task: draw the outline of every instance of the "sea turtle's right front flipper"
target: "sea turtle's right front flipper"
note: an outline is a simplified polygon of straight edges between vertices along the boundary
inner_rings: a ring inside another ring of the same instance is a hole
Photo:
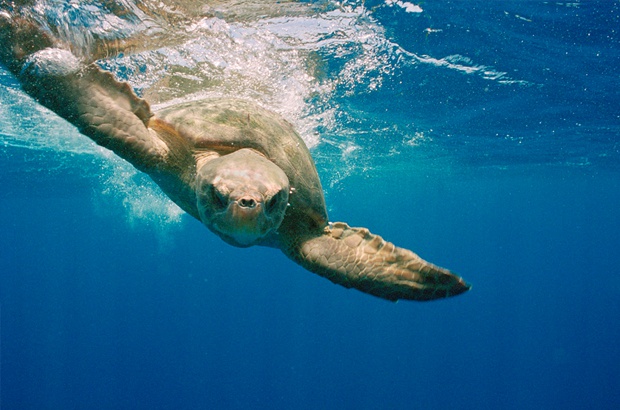
[[[471,288],[463,279],[444,269],[427,262],[411,251],[398,247],[363,228],[353,228],[342,222],[335,222],[325,228],[323,235],[306,238],[288,245],[283,250],[291,258],[307,269],[347,288],[354,288],[382,298],[394,301],[401,299],[424,301],[454,296],[465,292]]]
[[[149,130],[147,126],[152,115],[148,103],[136,96],[128,84],[119,82],[109,73],[103,71],[95,64],[85,65],[69,51],[58,45],[49,33],[23,18],[0,11],[0,62],[8,68],[20,81],[24,90],[39,102],[76,126],[80,132],[93,139],[96,143],[112,150],[121,157],[129,161],[140,170],[151,171],[164,164],[169,150],[167,144],[159,138],[155,132]]]

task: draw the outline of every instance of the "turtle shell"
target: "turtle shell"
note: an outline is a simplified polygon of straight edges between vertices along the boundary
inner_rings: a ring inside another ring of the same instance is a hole
[[[327,215],[322,188],[314,162],[306,145],[291,124],[276,114],[248,101],[228,98],[214,98],[178,104],[156,111],[156,116],[174,127],[181,137],[186,140],[197,157],[202,153],[216,152],[221,156],[243,148],[251,148],[261,153],[284,171],[288,178],[291,189],[288,210],[278,233],[290,235],[302,235],[306,232],[318,232],[327,224]]]

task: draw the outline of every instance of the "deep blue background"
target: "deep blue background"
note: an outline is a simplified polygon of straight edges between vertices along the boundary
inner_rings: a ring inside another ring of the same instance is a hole
[[[93,200],[97,166],[83,158],[50,154],[41,165],[42,174],[13,172],[29,155],[15,148],[2,148],[0,208],[1,409],[165,408],[372,409],[382,408],[525,409],[617,408],[620,404],[620,274],[620,175],[618,171],[618,109],[617,34],[618,2],[606,2],[610,10],[548,5],[510,10],[461,2],[429,2],[421,15],[404,14],[396,7],[379,7],[373,16],[392,39],[411,52],[440,56],[477,53],[478,63],[491,65],[535,86],[499,85],[488,80],[419,65],[402,66],[376,94],[333,96],[353,113],[366,112],[405,127],[409,114],[434,140],[421,147],[402,146],[401,155],[393,158],[382,151],[385,141],[357,141],[372,171],[358,172],[327,189],[331,219],[367,227],[386,238],[460,274],[474,285],[471,293],[432,303],[388,302],[341,288],[300,268],[274,249],[255,248],[240,250],[226,245],[191,218],[168,230],[156,224],[127,224],[124,208],[114,196]],[[599,68],[583,69],[591,48],[575,48],[577,34],[586,25],[599,35],[592,46],[605,56]],[[314,149],[322,179],[329,182],[339,157],[322,144]],[[444,30],[445,42],[416,41],[431,24]],[[569,85],[578,83],[595,92],[584,93]],[[540,25],[522,25],[520,14]],[[66,161],[75,161],[75,171],[67,171]],[[575,58],[557,59],[569,50]]]
[[[333,217],[367,226],[441,264],[455,268],[475,285],[470,294],[436,303],[390,303],[338,287],[297,267],[277,252],[269,249],[237,250],[223,244],[190,219],[179,234],[164,246],[153,229],[128,229],[111,210],[104,215],[93,214],[88,189],[54,194],[52,187],[22,196],[19,187],[2,199],[2,362],[3,408],[318,408],[372,408],[383,407],[428,408],[613,408],[618,399],[620,351],[617,344],[620,279],[617,274],[620,221],[617,211],[620,188],[617,174],[537,168],[523,173],[472,170],[469,174],[400,173],[396,178],[351,178],[348,187],[330,198],[339,205]],[[371,196],[366,185],[379,186]]]

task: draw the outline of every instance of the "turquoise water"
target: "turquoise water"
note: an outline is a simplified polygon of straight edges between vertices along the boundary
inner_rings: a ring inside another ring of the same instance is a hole
[[[302,269],[271,248],[233,249],[169,203],[148,179],[94,144],[20,92],[15,78],[0,71],[0,300],[1,408],[181,408],[350,409],[403,408],[430,409],[617,408],[620,403],[619,293],[620,197],[619,2],[422,2],[367,1],[336,6],[316,2],[313,10],[235,14],[225,7],[211,9],[196,33],[156,48],[100,62],[156,104],[197,97],[195,93],[243,95],[278,111],[295,124],[310,147],[325,189],[331,219],[365,227],[463,276],[474,288],[459,297],[430,303],[389,302],[339,287]],[[121,18],[95,1],[88,13],[66,14],[58,1],[47,19],[98,28],[97,22],[112,21],[115,30],[137,31],[158,27],[179,34],[152,14],[140,15],[126,2],[117,3],[134,11]]]

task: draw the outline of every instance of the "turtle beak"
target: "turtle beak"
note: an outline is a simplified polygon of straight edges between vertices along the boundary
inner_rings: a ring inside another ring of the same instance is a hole
[[[237,246],[251,246],[264,237],[270,230],[270,224],[266,215],[263,200],[261,195],[257,193],[248,193],[247,191],[240,195],[230,194],[228,206],[224,211],[225,217],[219,220],[217,224],[219,229],[233,240]]]
[[[229,203],[227,211],[231,217],[245,221],[254,221],[264,212],[263,196],[258,192],[250,191],[244,188],[241,193],[234,192],[229,195]]]
[[[245,196],[235,201],[237,206],[243,211],[246,212],[251,212],[257,208],[258,206],[262,204],[262,202],[251,196]]]

